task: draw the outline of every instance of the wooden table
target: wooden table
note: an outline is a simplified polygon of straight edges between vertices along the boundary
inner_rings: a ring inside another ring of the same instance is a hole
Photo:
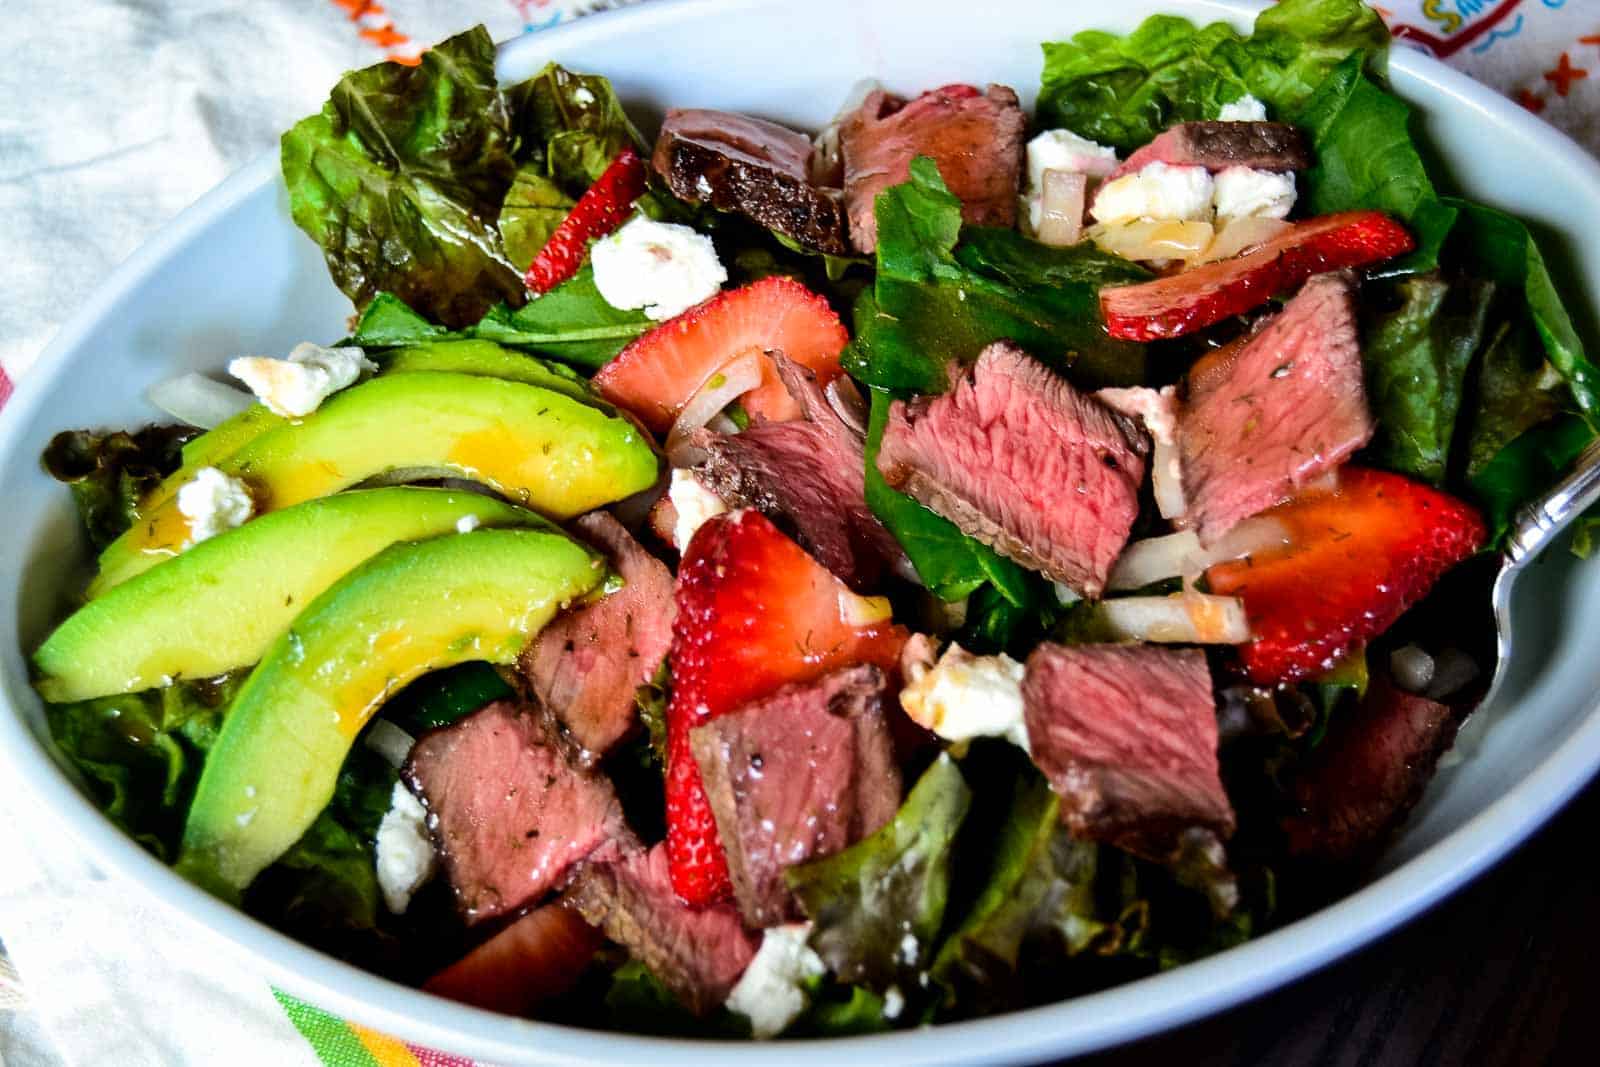
[[[1597,780],[1540,833],[1484,877],[1388,938],[1327,970],[1238,1009],[1172,1033],[1078,1062],[1078,1067],[1210,1067],[1214,1065],[1290,1065],[1309,1067],[1402,1067],[1600,1064],[1600,784]]]

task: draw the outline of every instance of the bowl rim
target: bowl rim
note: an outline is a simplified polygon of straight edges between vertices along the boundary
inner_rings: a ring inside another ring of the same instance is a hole
[[[1578,792],[1600,768],[1600,695],[1565,740],[1523,779],[1453,832],[1358,891],[1304,918],[1233,949],[1167,972],[1027,1011],[915,1030],[857,1037],[763,1043],[657,1038],[518,1019],[458,1004],[359,969],[302,944],[194,887],[126,836],[84,796],[25,723],[17,708],[36,698],[25,677],[8,668],[0,670],[0,760],[19,800],[31,800],[83,847],[90,858],[252,966],[269,982],[346,1018],[422,1045],[500,1063],[544,1062],[701,1064],[809,1064],[817,1052],[868,1056],[887,1065],[948,1062],[954,1057],[994,1063],[1079,1054],[1147,1036],[1245,1002],[1344,957],[1409,921],[1506,855]],[[95,302],[70,317],[16,387],[0,421],[0,462],[15,458],[22,425],[31,422],[46,392],[108,308],[247,199],[266,194],[279,178],[275,152],[239,170],[155,233],[112,273]],[[1389,69],[1495,124],[1520,128],[1551,164],[1572,170],[1600,205],[1600,162],[1561,133],[1466,75],[1398,43],[1390,52]],[[782,0],[654,0],[512,40],[500,50],[502,68],[525,52],[545,50],[558,33],[563,43],[602,41],[622,24],[643,25],[778,3]],[[1244,19],[1266,7],[1253,0],[1186,0],[1186,12]]]

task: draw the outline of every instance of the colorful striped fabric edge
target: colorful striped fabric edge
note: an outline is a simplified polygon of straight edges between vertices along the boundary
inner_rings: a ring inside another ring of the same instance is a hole
[[[410,1044],[348,1021],[274,988],[273,995],[289,1019],[325,1067],[475,1067],[473,1061]]]

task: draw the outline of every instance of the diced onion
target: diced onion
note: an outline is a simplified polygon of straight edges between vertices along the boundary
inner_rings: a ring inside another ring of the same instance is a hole
[[[682,410],[667,436],[666,451],[674,466],[686,467],[695,465],[696,457],[684,454],[689,434],[706,425],[736,399],[761,385],[764,355],[752,352],[733,360],[711,375]]]
[[[1042,174],[1041,207],[1036,236],[1041,243],[1052,246],[1069,246],[1078,243],[1082,236],[1088,181],[1087,175],[1051,167]]]
[[[1231,258],[1273,239],[1287,230],[1291,226],[1285,220],[1255,216],[1232,219],[1217,230],[1214,238],[1195,262],[1206,263]]]
[[[199,428],[209,430],[254,405],[255,399],[251,394],[192,372],[156,384],[147,390],[146,396],[150,403],[180,421]]]
[[[1202,221],[1162,220],[1139,220],[1115,225],[1101,224],[1089,228],[1087,234],[1101,250],[1132,260],[1151,262],[1178,260],[1189,262],[1197,260],[1212,243],[1215,231],[1211,224]]]
[[[1129,597],[1108,599],[1097,606],[1097,617],[1116,638],[1157,643],[1237,644],[1249,641],[1251,636],[1242,600],[1193,592],[1185,592],[1166,597]]]
[[[382,757],[393,767],[398,768],[405,763],[414,744],[414,738],[400,727],[383,718],[376,718],[363,737],[364,745]]]
[[[1268,517],[1256,517],[1240,523],[1211,548],[1203,548],[1193,530],[1131,542],[1116,562],[1107,583],[1110,590],[1133,590],[1160,581],[1180,576],[1198,578],[1199,574],[1215,564],[1254,555],[1265,550],[1287,546],[1290,540],[1288,528],[1279,520]]]
[[[1432,656],[1415,644],[1408,644],[1392,652],[1390,656],[1390,668],[1395,681],[1402,689],[1415,693],[1425,693],[1435,674],[1435,662]]]
[[[887,597],[879,596],[864,596],[843,590],[838,593],[839,620],[845,625],[856,628],[865,628],[889,620],[892,615],[892,607]]]

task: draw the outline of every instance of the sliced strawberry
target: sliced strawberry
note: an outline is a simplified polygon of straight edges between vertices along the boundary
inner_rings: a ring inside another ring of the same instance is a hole
[[[725,896],[730,887],[726,860],[689,742],[690,729],[787,684],[813,679],[840,667],[865,662],[893,671],[908,633],[888,619],[887,608],[855,594],[757,511],[745,510],[713,518],[700,527],[687,548],[679,571],[672,662],[672,691],[668,709],[667,842],[674,888],[690,905],[705,905]]]
[[[1250,253],[1144,283],[1102,289],[1099,299],[1108,332],[1114,337],[1144,342],[1181,336],[1258,307],[1272,297],[1301,284],[1314,274],[1373,264],[1413,250],[1416,242],[1403,226],[1379,211],[1361,211],[1325,216],[1301,222]]]
[[[1393,473],[1346,466],[1336,492],[1304,496],[1263,513],[1282,522],[1289,530],[1289,546],[1273,553],[1213,566],[1206,575],[1212,593],[1242,597],[1255,640],[1239,649],[1248,676],[1262,685],[1294,681],[1326,670],[1351,649],[1385,631],[1449,569],[1473,555],[1485,541],[1486,527],[1477,512],[1461,500]]]
[[[566,218],[559,225],[526,271],[525,284],[530,291],[543,294],[575,275],[586,258],[588,241],[614,232],[628,216],[634,203],[646,188],[646,170],[643,162],[632,146],[623,148],[603,173],[576,203]]]
[[[465,957],[431,977],[424,985],[425,990],[464,1003],[506,1014],[527,1015],[541,1001],[567,991],[577,980],[604,939],[573,910],[559,902],[534,909],[468,953]]]
[[[819,385],[825,385],[841,374],[839,356],[849,339],[847,331],[826,300],[797,281],[783,276],[769,276],[740,288],[721,293],[635,339],[594,376],[593,383],[605,398],[634,413],[654,432],[665,433],[686,404],[722,369],[745,354],[778,351],[816,373]],[[800,410],[781,382],[771,359],[762,359],[762,384],[741,398],[746,411],[774,422],[799,418]]]

